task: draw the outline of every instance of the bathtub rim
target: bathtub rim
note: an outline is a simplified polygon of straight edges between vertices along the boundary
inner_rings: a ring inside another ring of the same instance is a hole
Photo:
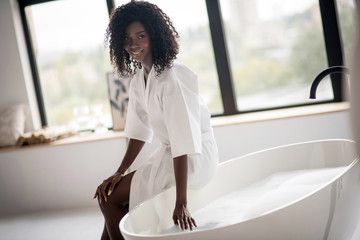
[[[147,200],[140,204],[126,214],[120,222],[119,226],[121,233],[139,238],[157,239],[155,238],[165,239],[168,237],[175,236],[181,234],[185,237],[189,234],[198,233],[211,230],[216,230],[228,228],[240,224],[251,221],[254,221],[260,218],[267,216],[283,209],[285,209],[311,196],[332,185],[336,181],[347,173],[351,169],[357,164],[360,164],[359,156],[355,155],[355,159],[351,161],[348,165],[344,165],[345,169],[340,172],[325,184],[315,189],[309,193],[305,195],[287,203],[263,213],[255,217],[242,220],[238,222],[222,226],[216,227],[209,229],[202,229],[194,231],[186,230],[179,233],[153,234],[140,234],[127,231],[124,227],[125,222],[131,212],[142,206]],[[348,139],[337,139],[327,139],[308,141],[301,142],[283,145],[275,147],[268,148],[250,153],[219,163],[219,166],[225,164],[229,163],[236,160],[260,153],[269,151],[281,148],[289,147],[298,145],[302,145],[314,143],[331,142],[346,142],[356,144],[356,142],[352,140]],[[175,186],[165,189],[153,197],[157,196],[170,189],[176,187]]]

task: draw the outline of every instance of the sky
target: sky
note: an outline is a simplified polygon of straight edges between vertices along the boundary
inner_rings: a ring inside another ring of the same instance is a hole
[[[81,49],[93,46],[97,46],[103,43],[104,36],[107,24],[109,20],[106,3],[104,0],[63,0],[34,5],[30,7],[34,25],[36,42],[41,52],[42,51],[47,52],[70,49]]]
[[[107,8],[105,0],[62,0],[30,6],[31,13],[34,24],[36,42],[41,52],[63,51],[69,49],[85,49],[103,44],[104,36],[107,24],[109,20]],[[180,31],[189,28],[193,28],[199,25],[207,24],[208,20],[206,8],[204,0],[183,0],[179,1],[169,0],[152,0],[151,2],[157,4],[172,20],[176,28]],[[277,0],[256,0],[257,11],[260,19],[264,20],[295,13],[300,12],[307,8],[318,0],[303,0],[299,1]],[[120,5],[129,1],[119,0],[115,0],[116,5]],[[220,1],[225,9],[229,0],[224,0]],[[245,0],[249,2],[255,0]]]
[[[35,38],[40,51],[46,52],[59,51],[69,49],[82,49],[103,44],[104,37],[106,28],[109,20],[107,8],[105,0],[63,0],[34,5],[30,7],[35,31]],[[193,27],[199,24],[204,24],[208,22],[206,9],[204,1],[196,0],[183,0],[179,1],[159,0],[154,0],[153,2],[162,8],[164,12],[170,16],[177,29],[184,29]],[[126,1],[114,1],[119,5]]]
[[[300,13],[309,8],[314,4],[318,4],[319,0],[302,0],[298,1],[290,0],[256,0],[256,2],[258,10],[259,18],[262,20],[268,20],[277,18],[298,13]]]

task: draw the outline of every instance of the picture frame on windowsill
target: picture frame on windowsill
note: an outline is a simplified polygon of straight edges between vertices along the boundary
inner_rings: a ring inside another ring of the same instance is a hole
[[[113,123],[113,131],[120,131],[124,130],[125,126],[127,112],[129,99],[129,94],[130,78],[127,73],[124,72],[120,77],[119,74],[111,72],[112,73],[107,73],[107,77],[110,103]]]

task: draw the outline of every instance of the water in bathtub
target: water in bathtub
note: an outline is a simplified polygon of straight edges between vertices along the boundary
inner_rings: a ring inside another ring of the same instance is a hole
[[[323,186],[340,174],[345,171],[346,167],[339,167],[335,168],[325,168],[278,172],[246,187],[233,192],[215,200],[192,214],[193,217],[196,221],[198,227],[193,229],[195,231],[207,229],[229,225],[260,216],[287,204],[289,204],[315,191]],[[161,234],[181,232],[178,226],[174,225],[172,227],[162,230]]]

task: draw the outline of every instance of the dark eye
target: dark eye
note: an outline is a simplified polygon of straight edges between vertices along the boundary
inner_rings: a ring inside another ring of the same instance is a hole
[[[124,41],[129,41],[131,39],[129,37],[125,36],[124,39]]]
[[[146,37],[144,36],[146,35],[142,34],[137,37],[140,39],[142,39]]]

